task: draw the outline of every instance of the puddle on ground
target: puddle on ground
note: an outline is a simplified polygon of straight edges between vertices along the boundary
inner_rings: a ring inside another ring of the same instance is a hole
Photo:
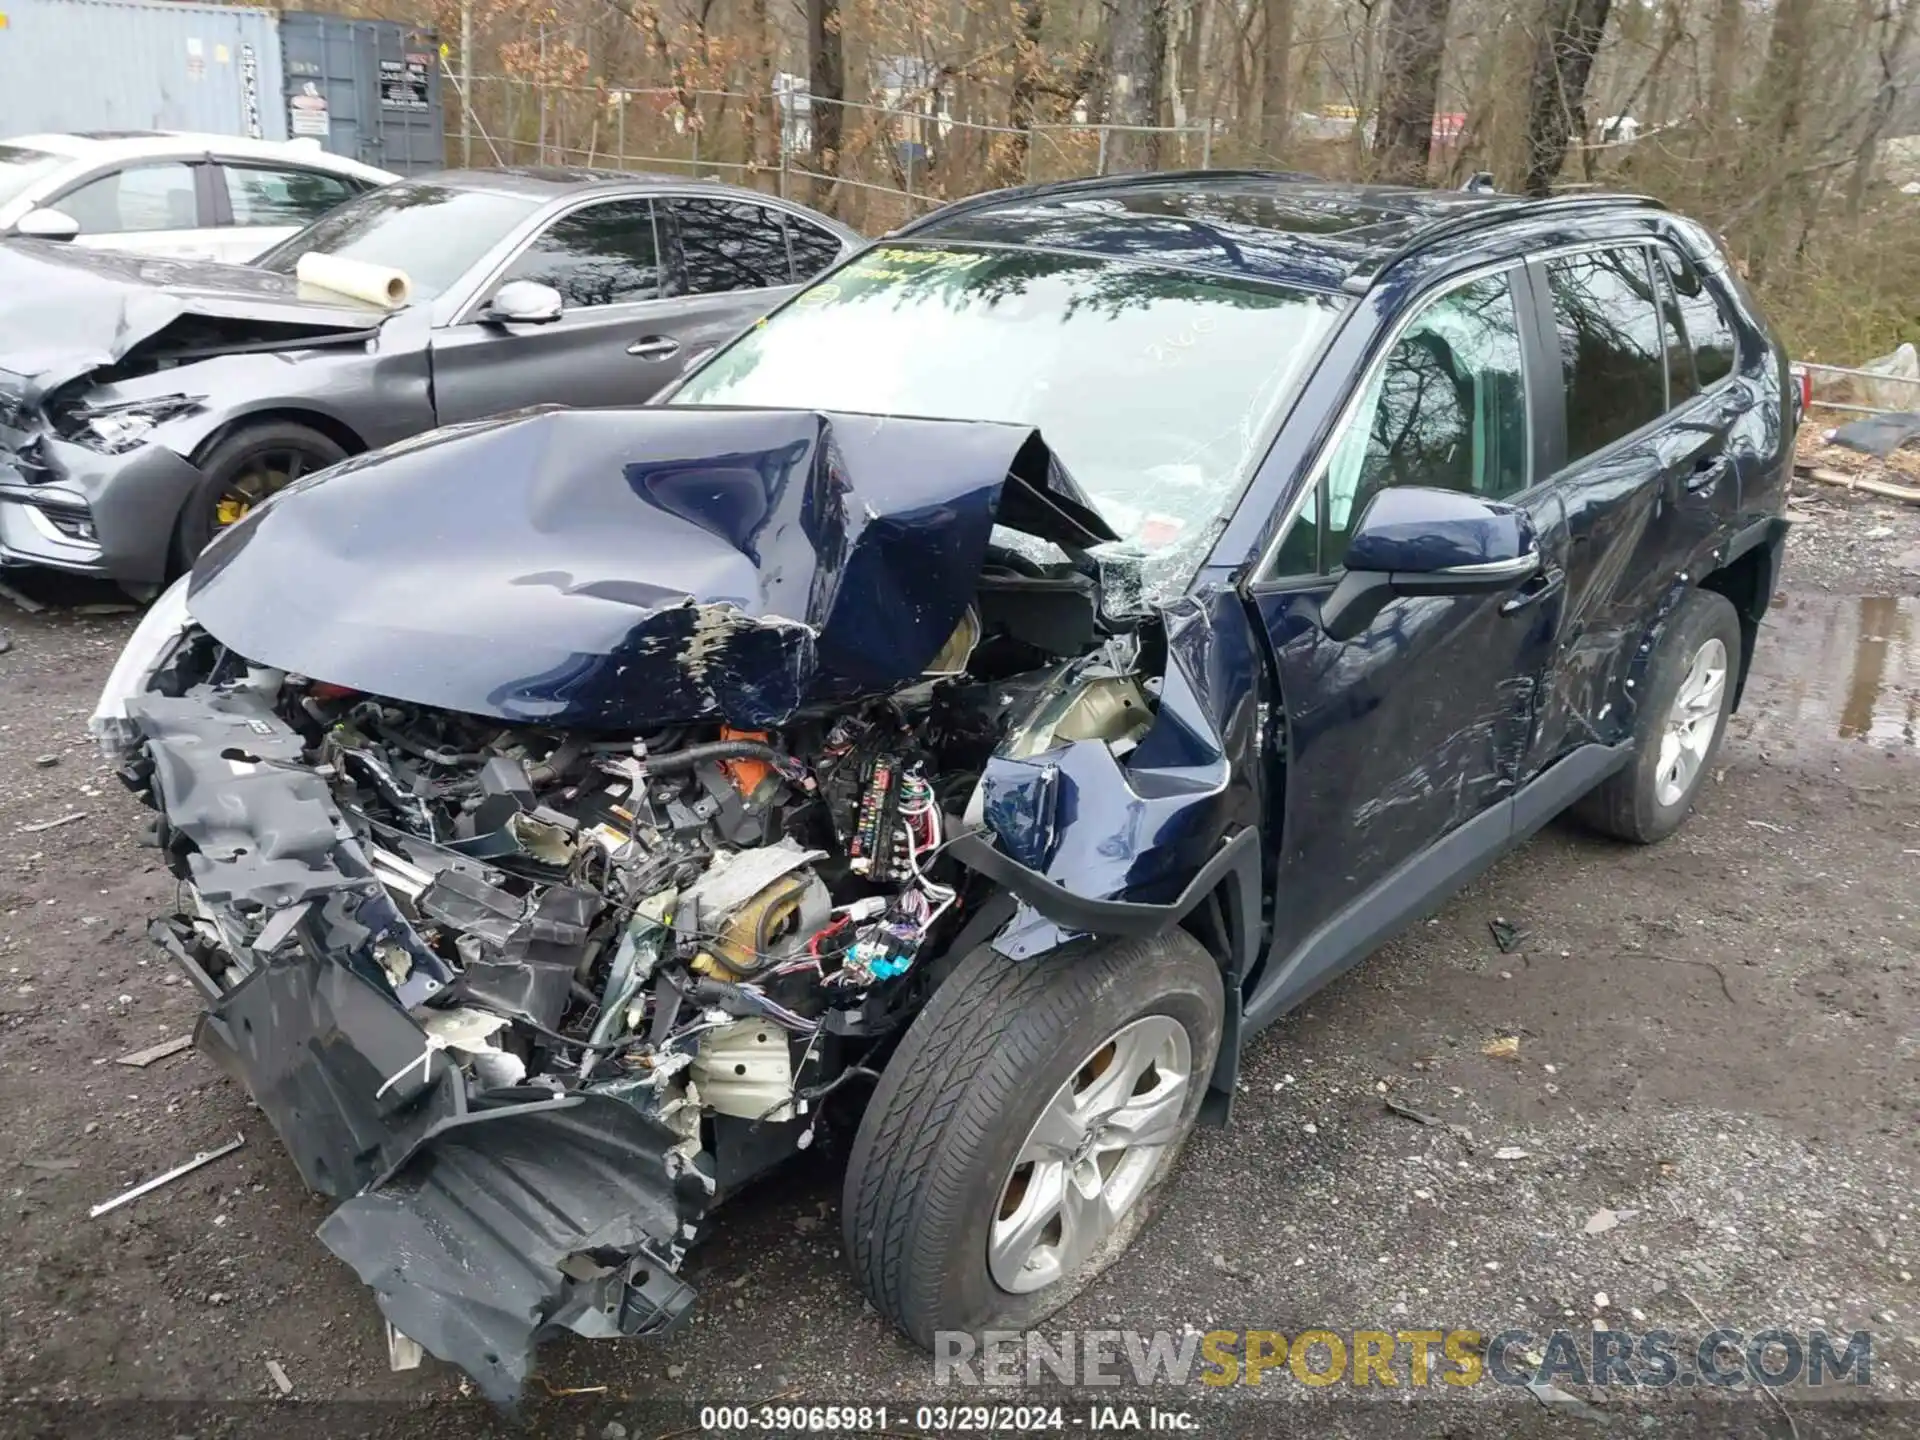
[[[1739,717],[1742,732],[1757,743],[1797,738],[1863,743],[1887,749],[1920,749],[1920,599],[1908,597],[1847,597],[1794,594],[1776,597],[1761,630],[1749,684]]]

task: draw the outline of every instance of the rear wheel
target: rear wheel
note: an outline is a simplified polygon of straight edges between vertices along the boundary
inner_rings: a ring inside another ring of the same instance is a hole
[[[300,477],[343,460],[347,452],[331,438],[302,424],[280,421],[241,428],[217,443],[199,463],[205,477],[183,510],[176,529],[174,567],[177,572],[190,568],[198,554],[219,530],[240,519],[256,505]]]
[[[1742,641],[1738,616],[1731,603],[1717,592],[1694,590],[1682,601],[1665,627],[1644,681],[1644,699],[1636,722],[1633,761],[1576,804],[1575,814],[1602,833],[1634,843],[1653,843],[1674,832],[1685,819],[1724,737],[1740,665]]]
[[[1030,1326],[1072,1298],[1126,1249],[1148,1218],[1151,1202],[1197,1118],[1221,1038],[1222,999],[1219,967],[1194,939],[1176,930],[1161,936],[1115,942],[1059,959],[1015,963],[983,948],[965,960],[922,1011],[887,1068],[863,1119],[849,1165],[842,1211],[847,1250],[857,1278],[877,1309],[922,1346],[932,1347],[936,1333]]]

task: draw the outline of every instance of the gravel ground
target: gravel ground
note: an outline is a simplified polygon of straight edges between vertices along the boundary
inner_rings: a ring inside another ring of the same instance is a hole
[[[1659,848],[1624,849],[1561,823],[1252,1046],[1232,1126],[1196,1137],[1141,1243],[1047,1328],[1455,1329],[1709,1329],[1870,1329],[1875,1346],[1871,1388],[1716,1395],[1711,1404],[1565,1384],[1550,1407],[1523,1390],[1311,1390],[1280,1374],[1258,1390],[1154,1392],[1157,1405],[1193,1412],[1203,1433],[1264,1431],[1277,1413],[1317,1434],[1513,1435],[1563,1427],[1811,1436],[1920,1431],[1920,1241],[1915,1241],[1920,810],[1911,799],[1920,752],[1920,509],[1827,488],[1807,498],[1746,703],[1692,823]],[[16,1433],[478,1434],[507,1428],[445,1365],[392,1374],[372,1299],[311,1235],[322,1216],[258,1111],[193,1050],[136,1070],[111,1059],[188,1031],[196,1003],[142,937],[173,885],[136,837],[145,819],[84,743],[83,719],[132,618],[88,611],[112,595],[16,578],[51,607],[33,616],[0,606],[0,1167],[6,1236],[0,1267],[0,1421]],[[839,1262],[837,1160],[830,1148],[736,1202],[690,1259],[697,1318],[663,1344],[553,1343],[524,1419],[542,1433],[642,1440],[697,1423],[696,1404],[764,1399],[893,1405],[890,1430],[918,1434],[911,1402],[978,1398],[932,1387],[930,1363],[867,1311]],[[97,1221],[88,1206],[237,1134],[244,1149]],[[1107,1392],[1065,1394],[1069,1427]],[[1389,1098],[1468,1132],[1403,1119]],[[1520,931],[1509,954],[1493,942],[1496,918]],[[1499,1037],[1518,1038],[1511,1059],[1483,1053]]]

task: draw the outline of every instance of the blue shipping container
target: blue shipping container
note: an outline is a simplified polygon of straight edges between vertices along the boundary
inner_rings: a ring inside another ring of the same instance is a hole
[[[265,9],[163,0],[0,0],[0,135],[93,130],[183,130],[286,140],[287,116],[278,15]]]

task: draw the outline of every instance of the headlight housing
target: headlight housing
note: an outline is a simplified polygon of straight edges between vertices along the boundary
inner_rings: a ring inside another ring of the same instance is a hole
[[[189,576],[182,576],[166,589],[147,610],[110,671],[88,727],[108,762],[120,765],[131,753],[138,735],[128,713],[128,702],[147,691],[153,675],[172,657],[190,625],[187,603]]]
[[[200,407],[206,397],[177,394],[111,405],[77,407],[65,416],[65,438],[105,454],[121,454],[142,444],[156,425]]]

